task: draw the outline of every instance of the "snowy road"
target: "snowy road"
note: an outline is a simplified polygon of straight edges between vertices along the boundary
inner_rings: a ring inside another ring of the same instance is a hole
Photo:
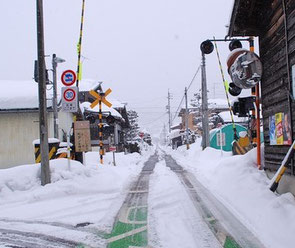
[[[0,218],[0,247],[30,248],[39,247],[56,248],[54,247],[136,248],[251,248],[265,248],[258,239],[240,222],[236,216],[232,213],[197,180],[194,175],[184,169],[169,155],[157,148],[155,154],[142,159],[142,168],[136,165],[140,162],[136,159],[135,167],[111,167],[99,168],[99,173],[94,172],[92,177],[83,177],[83,186],[85,181],[85,186],[98,180],[102,183],[100,187],[103,191],[93,191],[69,198],[68,195],[59,198],[58,202],[63,203],[58,211],[51,211],[47,207],[46,211],[37,211],[38,207],[54,206],[56,201],[38,201],[34,208],[35,201],[19,208],[22,202],[10,203],[6,215]],[[118,171],[122,173],[121,177],[109,177],[113,181],[102,179],[109,173],[118,173]],[[118,183],[114,179],[122,179],[123,175],[126,186],[122,186],[112,189]],[[135,169],[138,170],[137,174],[129,173]],[[17,211],[17,209],[28,212],[27,214]],[[71,185],[69,180],[65,186]],[[116,216],[115,221],[108,224]],[[35,209],[36,213],[28,209]],[[69,201],[67,205],[62,202]],[[101,224],[103,219],[105,224]]]
[[[108,240],[108,248],[148,247],[191,248],[199,247],[202,248],[237,247],[250,248],[262,248],[264,247],[254,235],[228,210],[209,192],[196,180],[194,176],[186,171],[170,156],[158,150],[159,156],[156,152],[146,163],[136,182],[134,182],[126,199],[120,210],[112,232]]]
[[[217,199],[205,188],[200,184],[192,174],[186,171],[169,155],[165,154],[164,158],[167,166],[174,172],[175,172],[181,182],[194,205],[196,210],[202,217],[212,232],[221,244],[224,247],[261,248],[265,247],[231,212]]]

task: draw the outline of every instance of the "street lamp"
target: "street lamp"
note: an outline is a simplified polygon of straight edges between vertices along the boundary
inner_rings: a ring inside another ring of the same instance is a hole
[[[56,54],[53,54],[52,57],[53,78],[53,96],[52,100],[53,110],[54,128],[54,138],[57,138],[57,140],[59,136],[58,133],[58,118],[57,99],[57,75],[56,70],[58,63],[62,63],[66,61],[65,60],[56,56]]]

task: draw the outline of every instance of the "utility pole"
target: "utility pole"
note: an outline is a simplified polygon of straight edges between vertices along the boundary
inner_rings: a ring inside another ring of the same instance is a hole
[[[171,108],[170,103],[171,95],[169,91],[169,88],[168,91],[168,98],[167,96],[168,100],[168,104],[167,108],[168,112],[168,123],[169,127],[168,128],[170,134],[171,132]]]
[[[48,130],[47,117],[46,94],[46,80],[45,71],[44,48],[44,38],[43,15],[43,0],[36,0],[37,16],[37,38],[38,60],[38,71],[39,73],[38,78],[39,100],[39,117],[40,139],[41,161],[41,185],[43,186],[51,182],[50,175],[49,160],[48,151],[49,153],[48,140]]]
[[[189,114],[188,110],[188,106],[187,91],[187,87],[185,87],[185,109],[186,107],[185,112],[185,125],[186,137],[186,141],[187,151],[189,148],[189,136],[188,132],[189,134],[188,121]]]
[[[203,150],[207,147],[209,146],[209,128],[208,113],[208,109],[207,90],[206,74],[205,63],[205,55],[202,51],[202,130],[203,128],[202,137],[202,146]]]

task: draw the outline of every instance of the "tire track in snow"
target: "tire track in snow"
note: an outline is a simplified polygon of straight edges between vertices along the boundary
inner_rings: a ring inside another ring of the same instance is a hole
[[[196,209],[203,217],[203,218],[215,236],[217,238],[224,248],[264,248],[264,245],[258,240],[256,236],[247,229],[228,209],[205,188],[196,179],[192,174],[184,170],[170,155],[164,154],[164,158],[168,167],[176,174],[188,193]]]
[[[26,232],[14,230],[6,229],[0,229],[0,243],[1,245],[5,245],[7,247],[30,248],[36,248],[43,247],[52,248],[56,248],[61,247],[59,248],[67,247],[71,248],[84,247],[80,243],[72,241],[51,236],[47,235],[34,233],[30,232]]]
[[[158,248],[162,247],[165,248],[193,248],[197,247],[208,248],[221,248],[220,244],[215,237],[202,218],[202,216],[196,212],[193,204],[178,178],[166,165],[165,161],[162,159],[157,165],[152,176],[151,174],[149,200],[149,233],[151,245]]]

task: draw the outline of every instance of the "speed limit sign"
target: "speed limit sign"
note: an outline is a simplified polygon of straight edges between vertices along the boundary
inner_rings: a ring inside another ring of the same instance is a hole
[[[62,111],[67,112],[77,112],[78,108],[78,87],[62,87]]]

